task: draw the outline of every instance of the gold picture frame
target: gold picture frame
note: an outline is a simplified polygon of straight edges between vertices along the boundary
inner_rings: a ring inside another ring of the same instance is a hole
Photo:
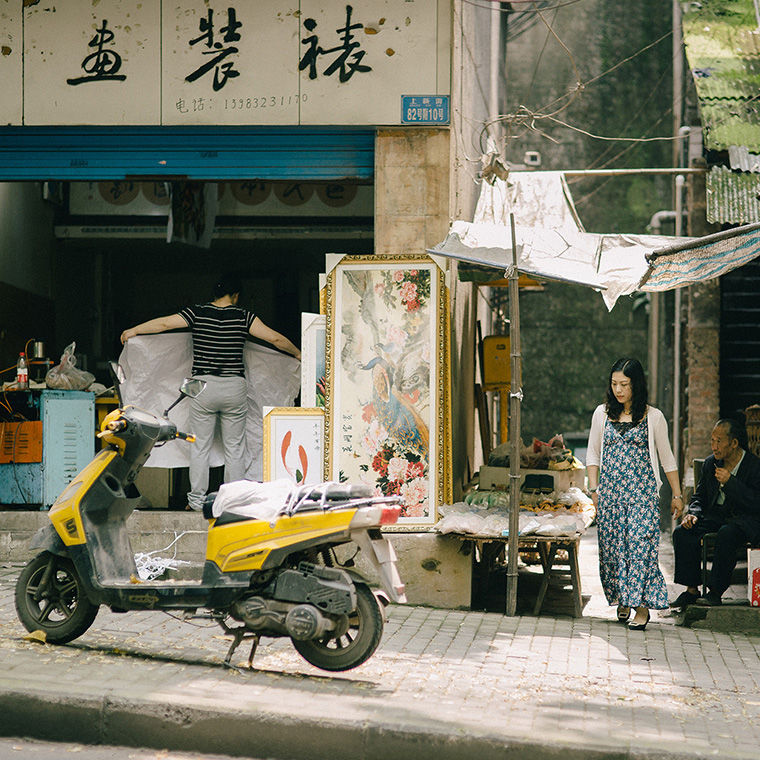
[[[445,265],[428,255],[392,255],[358,256],[330,256],[326,286],[326,377],[325,434],[327,479],[369,483],[384,495],[401,495],[404,504],[399,526],[409,528],[432,527],[438,519],[437,507],[452,500],[450,428],[450,376],[448,294]]]
[[[263,407],[263,480],[267,481],[288,478],[298,485],[315,485],[324,481],[325,444],[324,429],[324,410],[320,408],[286,407]]]

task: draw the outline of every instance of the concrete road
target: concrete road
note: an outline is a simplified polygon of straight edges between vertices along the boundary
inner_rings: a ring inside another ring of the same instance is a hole
[[[43,742],[20,738],[0,739],[0,760],[65,760],[70,757],[74,760],[231,760],[229,756],[176,752],[167,750],[141,749],[107,746],[91,746],[74,743],[61,743]],[[264,760],[257,758],[239,758],[236,760]]]

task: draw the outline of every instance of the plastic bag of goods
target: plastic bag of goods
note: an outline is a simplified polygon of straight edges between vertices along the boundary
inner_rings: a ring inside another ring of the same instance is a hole
[[[59,363],[47,372],[45,380],[46,386],[51,389],[64,390],[87,390],[96,378],[92,373],[76,368],[75,345],[73,341],[65,349]]]

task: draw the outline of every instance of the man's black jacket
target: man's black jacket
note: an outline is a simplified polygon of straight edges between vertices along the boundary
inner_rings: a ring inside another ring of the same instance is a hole
[[[712,454],[705,459],[700,480],[688,507],[688,512],[696,515],[699,519],[714,520],[720,523],[730,522],[739,525],[746,533],[751,543],[760,542],[760,459],[746,450],[736,475],[731,475],[723,487],[725,502],[721,505],[716,502],[720,491],[720,485],[715,477],[716,463],[715,458]]]

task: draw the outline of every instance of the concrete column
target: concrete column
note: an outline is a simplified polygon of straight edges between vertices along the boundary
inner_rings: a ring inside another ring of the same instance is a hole
[[[449,130],[436,128],[391,128],[377,130],[375,152],[375,254],[418,254],[442,241],[447,233],[449,220]]]

